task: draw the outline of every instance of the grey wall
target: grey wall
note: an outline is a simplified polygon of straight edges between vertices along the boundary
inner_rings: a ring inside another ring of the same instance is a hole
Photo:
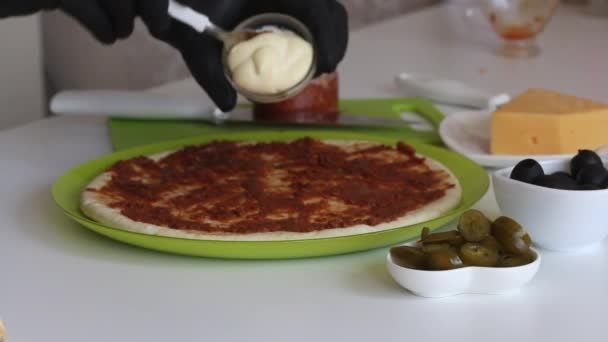
[[[0,21],[0,129],[11,127],[39,118],[43,116],[43,94],[39,27],[37,17],[29,17],[25,18],[13,18]]]
[[[135,89],[155,86],[170,81],[186,77],[188,73],[178,53],[163,43],[155,40],[149,36],[145,27],[140,23],[131,37],[110,47],[103,46],[95,41],[71,19],[59,12],[44,14],[42,23],[45,59],[45,65],[49,78],[50,93],[58,89],[77,88],[124,88]],[[349,12],[351,28],[359,28],[370,23],[407,12],[439,1],[437,0],[341,0],[346,6]]]
[[[345,6],[349,13],[351,28],[358,28],[374,22],[403,14],[408,12],[441,1],[439,0],[340,0]]]

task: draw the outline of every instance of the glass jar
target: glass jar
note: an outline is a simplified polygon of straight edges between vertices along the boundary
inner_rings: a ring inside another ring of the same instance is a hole
[[[333,123],[337,122],[339,115],[339,89],[338,74],[335,72],[330,74],[324,74],[310,81],[308,85],[300,92],[296,95],[283,101],[274,103],[255,103],[253,108],[254,118],[259,121],[278,122],[309,123]]]

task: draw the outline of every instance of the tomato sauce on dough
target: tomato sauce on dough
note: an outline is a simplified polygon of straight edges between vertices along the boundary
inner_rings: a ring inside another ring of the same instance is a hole
[[[248,143],[231,141],[217,141],[203,145],[186,147],[157,160],[141,157],[118,162],[108,170],[111,180],[100,189],[86,189],[99,193],[111,207],[119,210],[125,216],[135,221],[176,229],[218,233],[244,234],[263,232],[308,232],[336,228],[344,228],[363,224],[372,226],[393,221],[444,196],[447,190],[455,186],[445,171],[431,169],[412,147],[402,142],[392,146],[361,142],[343,146],[306,138],[289,142]]]

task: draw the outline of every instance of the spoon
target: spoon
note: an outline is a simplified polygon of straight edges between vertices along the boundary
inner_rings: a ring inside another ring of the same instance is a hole
[[[207,15],[198,12],[189,7],[182,4],[174,0],[170,0],[169,5],[168,12],[171,17],[189,26],[200,33],[206,33],[222,42],[227,50],[240,42],[251,38],[252,33],[243,30],[227,31],[214,24]]]

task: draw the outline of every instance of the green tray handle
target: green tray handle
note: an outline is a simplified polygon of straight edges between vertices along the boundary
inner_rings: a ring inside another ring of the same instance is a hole
[[[351,115],[356,115],[381,118],[394,119],[399,119],[402,112],[409,112],[417,114],[430,122],[435,129],[438,129],[440,123],[446,116],[435,107],[431,101],[421,98],[404,97],[402,98],[388,98],[384,99],[372,98],[352,99],[340,100],[339,104],[340,110]],[[250,107],[250,104],[241,104],[237,107],[245,108]]]
[[[363,99],[341,100],[340,106],[341,111],[353,115],[358,115],[372,117],[395,119],[399,119],[402,112],[411,112],[419,115],[430,122],[436,130],[440,123],[445,118],[444,114],[437,109],[430,101],[420,98],[388,98],[386,99]]]

